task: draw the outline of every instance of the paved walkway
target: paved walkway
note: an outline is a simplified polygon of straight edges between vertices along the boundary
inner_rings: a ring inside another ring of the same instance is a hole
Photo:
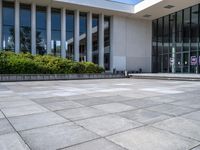
[[[74,150],[200,150],[200,82],[173,81],[121,79],[113,80],[93,80],[71,81],[33,82],[0,83],[0,150],[53,150],[57,149]]]

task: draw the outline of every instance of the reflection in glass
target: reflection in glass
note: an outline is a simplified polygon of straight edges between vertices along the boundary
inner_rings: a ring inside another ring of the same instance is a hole
[[[183,73],[187,73],[189,72],[188,68],[189,70],[189,54],[187,53],[183,53]]]
[[[87,61],[87,13],[80,13],[80,20],[79,24],[80,28],[79,39],[80,40],[79,51],[80,56],[79,61],[82,62]]]
[[[190,40],[190,8],[188,8],[184,10],[184,19],[183,23],[184,21],[183,28],[183,50],[185,51],[189,51],[190,43],[189,44]]]
[[[106,16],[104,18],[104,64],[105,70],[110,70],[110,17]]]
[[[3,15],[2,17],[3,33],[2,32],[3,48],[5,50],[9,50],[14,51],[15,44],[14,35],[14,21],[15,23],[14,14],[14,3],[10,2],[3,2],[3,7],[2,11]]]
[[[166,73],[168,72],[168,68],[169,62],[168,54],[164,54],[163,57],[163,72]]]
[[[152,61],[153,67],[158,67],[152,69],[153,71],[157,70],[157,72],[170,72],[174,71],[174,67],[171,65],[175,63],[175,71],[178,73],[200,73],[200,48],[199,41],[200,37],[199,32],[200,34],[200,28],[199,23],[200,15],[199,11],[200,5],[197,5],[192,7],[188,8],[169,15],[169,19],[167,16],[154,20],[152,24],[152,42],[153,40],[152,47]],[[157,61],[157,65],[154,65],[156,59]],[[169,42],[169,52],[168,49],[168,40]],[[157,36],[157,41],[156,39]],[[158,57],[156,58],[153,57]]]
[[[199,19],[199,14],[198,16],[199,12],[199,9],[198,11],[199,7],[198,6],[194,6],[193,8],[192,6],[191,19],[191,51],[196,51],[198,50],[198,46],[199,32],[199,23],[198,25]]]
[[[152,72],[155,73],[157,72],[158,65],[159,63],[158,64],[158,59],[157,44],[157,20],[153,20],[155,21],[152,21],[152,34],[153,32],[152,37],[152,43],[153,41],[152,46],[153,46],[152,49],[152,64],[153,68],[152,66]]]
[[[198,62],[198,58],[197,51],[191,51],[190,54],[190,72],[192,73],[196,73],[197,71]]]
[[[163,32],[163,53],[165,54],[169,52],[169,16],[165,16],[164,19],[164,28],[165,30]]]
[[[98,39],[99,33],[99,15],[94,15],[93,13],[92,18],[92,59],[93,63],[98,64],[99,62],[99,37]]]
[[[176,71],[177,73],[181,73],[182,61],[181,57],[181,53],[177,53],[176,56],[176,60],[175,58],[176,64]]]
[[[182,18],[183,11],[179,11],[178,13],[177,11],[176,24],[176,52],[181,52],[182,51],[182,47],[183,37],[182,39],[183,31],[183,27],[182,29],[183,25],[183,21],[182,23],[183,19]]]
[[[74,12],[72,11],[67,11],[66,14],[66,49],[67,47],[66,54],[66,58],[73,60],[74,60]]]
[[[30,52],[31,54],[31,9],[30,5],[21,4],[20,7],[20,48],[21,52]]]
[[[37,7],[36,14],[36,53],[42,55],[46,54],[47,52],[47,39],[46,34],[47,36],[46,27],[47,26],[46,19],[46,8],[44,7]]]
[[[56,9],[52,8],[51,13],[51,53],[55,56],[61,56],[61,11],[58,9]]]

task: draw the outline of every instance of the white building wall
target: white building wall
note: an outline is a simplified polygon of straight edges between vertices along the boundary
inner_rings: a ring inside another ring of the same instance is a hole
[[[144,72],[151,72],[151,42],[152,38],[151,31],[151,21],[122,17],[118,16],[114,16],[113,19],[113,67],[117,70],[132,70],[137,71],[141,68]]]

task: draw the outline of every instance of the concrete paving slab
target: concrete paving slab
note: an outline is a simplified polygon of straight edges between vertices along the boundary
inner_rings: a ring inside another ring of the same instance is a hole
[[[3,150],[30,150],[29,147],[28,147],[17,133],[9,133],[11,134],[0,135],[0,149]]]
[[[158,96],[154,97],[150,97],[142,99],[144,100],[149,100],[162,103],[168,103],[172,102],[177,101],[177,99],[169,97],[161,96]]]
[[[198,146],[192,149],[190,150],[200,150],[200,146]]]
[[[0,91],[0,98],[2,98],[11,97],[15,95],[15,93],[13,91],[9,90],[5,91]]]
[[[84,120],[80,121],[77,121],[76,123],[86,128],[87,129],[96,133],[99,135],[103,136],[107,136],[113,134],[124,131],[141,126],[142,126],[142,124],[129,120],[125,118],[119,117],[121,116],[112,115],[108,115],[106,116],[98,117]]]
[[[121,103],[131,106],[139,108],[144,108],[154,106],[161,104],[160,102],[156,102],[149,100],[148,101],[140,99],[136,99],[138,100],[132,100],[121,102]]]
[[[105,104],[92,106],[92,107],[106,112],[111,113],[121,112],[135,109],[137,108],[123,104],[117,103],[108,103],[110,104]]]
[[[99,137],[93,133],[86,130],[76,125],[66,123],[66,124],[55,125],[46,127],[29,130],[20,132],[20,134],[25,141],[30,146],[32,150],[53,150],[63,148],[77,144],[88,141]]]
[[[15,95],[11,96],[3,97],[0,98],[0,102],[2,102],[7,101],[5,102],[12,101],[18,101],[27,100],[29,99],[21,96]]]
[[[199,142],[193,140],[176,135],[169,132],[157,129],[150,127],[143,127],[139,128],[127,131],[122,133],[116,134],[112,136],[106,138],[117,144],[129,150],[176,150],[188,150],[193,147],[199,144],[197,143]]]
[[[150,124],[161,121],[167,119],[171,118],[170,117],[166,115],[156,112],[140,109],[141,110],[135,110],[124,112],[117,114],[128,119],[132,120],[145,124]]]
[[[78,94],[76,95],[69,96],[68,95],[67,100],[73,100],[71,101],[77,100],[88,99],[92,98],[92,96],[83,94]],[[74,85],[74,84],[73,83],[73,85]]]
[[[196,98],[192,98],[184,100],[174,102],[171,104],[183,106],[186,107],[194,108],[199,109],[200,107],[200,101],[199,97],[194,97]]]
[[[125,149],[107,140],[103,139],[99,139],[95,140],[88,142],[78,145],[74,146],[64,149],[65,150],[103,150],[101,149],[106,150],[125,150]]]
[[[83,99],[79,100],[81,99],[74,101],[82,105],[87,106],[91,106],[98,105],[102,104],[111,103],[111,101],[103,98],[99,98],[93,97],[95,98]]]
[[[10,132],[14,132],[14,130],[10,123],[6,120],[8,119],[0,119],[0,135],[10,133]]]
[[[107,100],[111,102],[118,102],[125,101],[133,99],[130,97],[118,95],[114,96],[110,96],[102,97],[100,98]],[[115,91],[115,88],[114,91],[111,92],[116,92],[118,91]]]
[[[5,117],[1,111],[0,112],[0,119],[5,118]]]
[[[7,117],[12,117],[26,115],[45,112],[49,111],[45,108],[39,105],[35,104],[34,105],[30,105],[18,107],[6,108],[2,109],[2,111],[5,115]]]
[[[181,116],[188,119],[197,120],[195,121],[200,121],[200,111],[196,111],[198,112],[194,112]]]
[[[189,113],[190,112],[194,111],[194,109],[184,107],[170,104],[163,104],[161,105],[155,106],[147,108],[149,110],[158,112],[170,115],[177,116]]]
[[[0,104],[0,109],[4,108],[17,107],[21,106],[32,105],[37,104],[35,103],[30,100],[19,100],[17,101],[1,101]]]
[[[17,131],[26,130],[34,128],[42,127],[51,125],[56,124],[64,123],[65,122],[69,122],[68,120],[52,112],[47,112],[45,113],[34,114],[30,115],[22,116],[8,118],[9,120]]]
[[[187,137],[195,139],[200,141],[200,122],[198,121],[191,120],[179,117],[175,118],[169,119],[168,120],[162,121],[153,125],[155,127],[165,130],[170,131],[177,134]]]
[[[68,97],[64,96],[66,97],[56,96],[58,97],[51,97],[45,98],[31,99],[32,100],[37,103],[40,104],[51,103],[55,102],[53,103],[57,102],[66,101],[68,100]]]
[[[75,121],[75,120],[79,120],[88,118],[98,116],[105,115],[106,113],[102,111],[92,108],[86,107],[81,107],[83,108],[79,108],[66,110],[57,111],[57,113],[65,118]]]
[[[31,143],[31,149],[48,149],[53,147],[53,149],[62,148],[85,148],[94,150],[99,147],[106,148],[114,142],[99,142],[96,138],[92,138],[88,142],[86,134],[78,133],[79,129],[75,129],[71,130],[72,127],[61,127],[62,125],[75,126],[77,122],[83,122],[83,127],[77,126],[88,132],[96,135],[100,133],[99,139],[105,139],[104,135],[115,135],[133,130],[138,130],[133,139],[128,133],[118,142],[129,143],[135,143],[128,148],[127,144],[119,146],[127,149],[135,149],[139,148],[150,149],[164,149],[168,145],[170,150],[187,150],[200,146],[200,141],[196,144],[198,138],[199,140],[199,115],[199,104],[197,99],[200,95],[200,82],[173,81],[155,80],[145,80],[125,79],[105,80],[100,80],[47,81],[41,82],[18,82],[0,83],[0,103],[8,108],[0,109],[0,119],[4,118],[9,119],[10,123],[21,133],[27,133],[25,139]],[[152,125],[163,122],[177,116],[189,121],[178,121],[183,123],[180,125],[175,120],[173,124],[170,121],[165,124],[166,129],[160,129]],[[11,136],[9,136],[8,141],[3,147],[12,150],[9,145],[13,141]],[[94,108],[93,105],[99,105],[108,112]],[[24,101],[32,101],[38,104],[32,104],[26,105]],[[77,108],[71,107],[71,104],[76,107],[75,103],[82,106]],[[128,107],[137,108],[132,110],[126,110]],[[70,140],[65,140],[67,135]],[[116,103],[121,105],[114,105],[111,103]],[[126,109],[122,105],[128,106]],[[150,131],[149,128],[156,129]],[[16,148],[22,150],[17,145]],[[48,106],[48,109],[42,105]],[[75,123],[69,122],[74,120]],[[119,145],[115,142],[114,145]],[[2,125],[7,127],[9,125]],[[169,132],[167,128],[171,129]],[[175,105],[170,103],[176,103]],[[15,133],[14,131],[9,133]],[[184,134],[182,135],[183,130]]]
[[[82,107],[84,106],[80,104],[72,101],[61,101],[63,102],[59,102],[49,103],[43,104],[43,106],[52,111],[55,111],[65,109],[70,109],[75,108]]]

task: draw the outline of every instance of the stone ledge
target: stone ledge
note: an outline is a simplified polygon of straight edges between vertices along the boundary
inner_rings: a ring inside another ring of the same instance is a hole
[[[109,79],[120,78],[124,78],[126,77],[122,74],[1,74],[0,77],[0,82],[6,82],[23,81],[42,81],[59,80],[75,80],[92,79]]]
[[[145,74],[129,74],[129,77],[135,79],[148,79],[163,80],[169,80],[184,81],[200,81],[200,74],[174,74],[170,73],[172,74],[168,73],[145,73],[147,74],[143,73]]]

